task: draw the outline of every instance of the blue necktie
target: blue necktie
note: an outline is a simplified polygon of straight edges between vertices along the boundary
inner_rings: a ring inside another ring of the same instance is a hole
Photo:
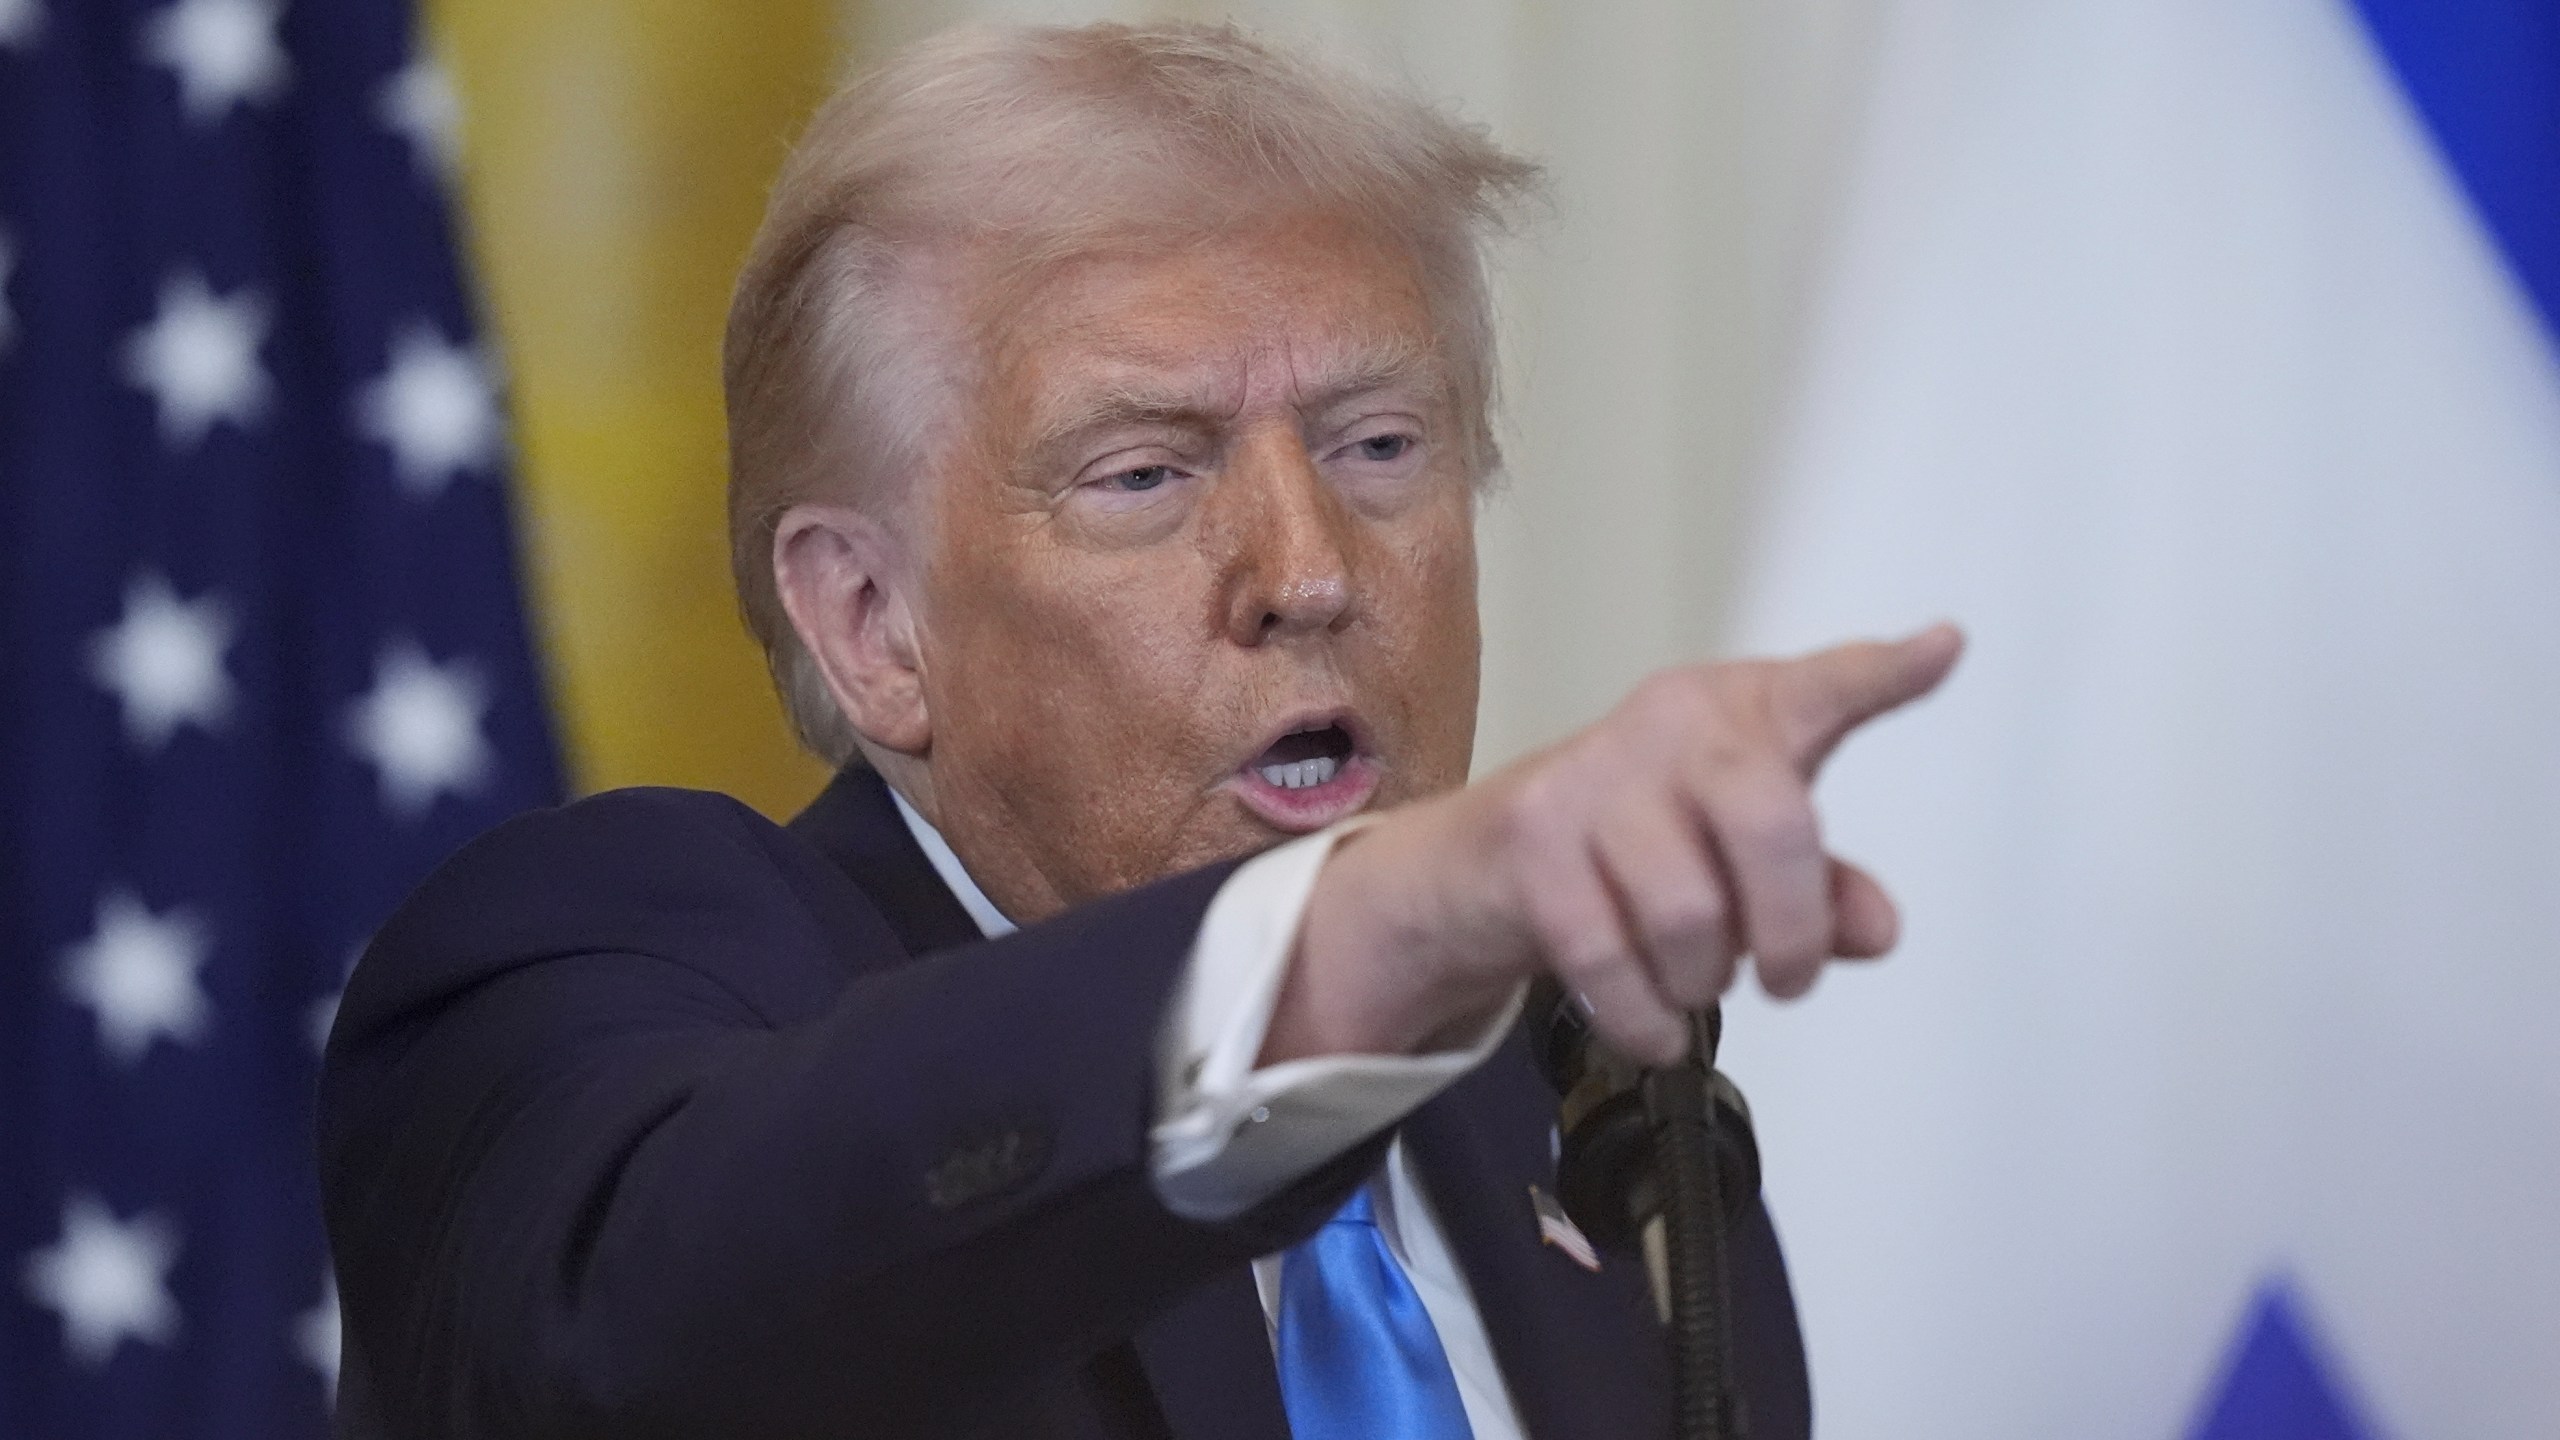
[[[1284,1253],[1281,1274],[1277,1358],[1282,1395],[1294,1440],[1472,1440],[1450,1362],[1418,1293],[1385,1244],[1376,1222],[1368,1187],[1364,1186],[1317,1234]]]

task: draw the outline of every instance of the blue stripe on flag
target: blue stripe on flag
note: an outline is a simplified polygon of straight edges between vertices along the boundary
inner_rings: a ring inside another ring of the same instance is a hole
[[[2400,79],[2555,337],[2560,337],[2560,7],[2549,0],[2353,0],[2372,36]]]

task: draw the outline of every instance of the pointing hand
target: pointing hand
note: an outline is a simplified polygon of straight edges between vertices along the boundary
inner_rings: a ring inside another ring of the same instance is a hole
[[[1403,808],[1344,840],[1319,876],[1264,1050],[1265,1062],[1317,1053],[1398,1053],[1433,1047],[1481,1026],[1523,980],[1545,971],[1582,998],[1601,1037],[1631,1056],[1662,1064],[1678,1059],[1688,1042],[1684,1013],[1716,1001],[1749,956],[1769,993],[1787,999],[1806,992],[1828,961],[1882,956],[1898,936],[1896,908],[1876,879],[1825,851],[1811,787],[1822,764],[1852,730],[1932,691],[1955,665],[1963,638],[1944,624],[1894,643],[1858,642],[1788,660],[1756,660],[1679,667],[1650,676],[1600,722],[1465,789]]]

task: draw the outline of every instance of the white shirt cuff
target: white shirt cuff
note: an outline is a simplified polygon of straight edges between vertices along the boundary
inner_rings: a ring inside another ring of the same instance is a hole
[[[1465,1047],[1416,1055],[1341,1055],[1313,1057],[1255,1068],[1317,874],[1337,841],[1375,817],[1361,817],[1283,845],[1241,866],[1221,887],[1208,908],[1159,1040],[1159,1117],[1151,1132],[1153,1181],[1167,1208],[1190,1219],[1217,1223],[1243,1214],[1375,1133],[1395,1123],[1487,1057],[1517,1018],[1519,994]]]

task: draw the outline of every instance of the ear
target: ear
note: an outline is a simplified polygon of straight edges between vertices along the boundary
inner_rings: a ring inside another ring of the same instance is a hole
[[[931,727],[922,684],[916,616],[922,559],[875,518],[844,505],[805,503],[787,510],[777,525],[772,559],[780,597],[796,633],[817,663],[833,699],[857,732],[869,742],[902,755],[921,756],[930,745]]]

